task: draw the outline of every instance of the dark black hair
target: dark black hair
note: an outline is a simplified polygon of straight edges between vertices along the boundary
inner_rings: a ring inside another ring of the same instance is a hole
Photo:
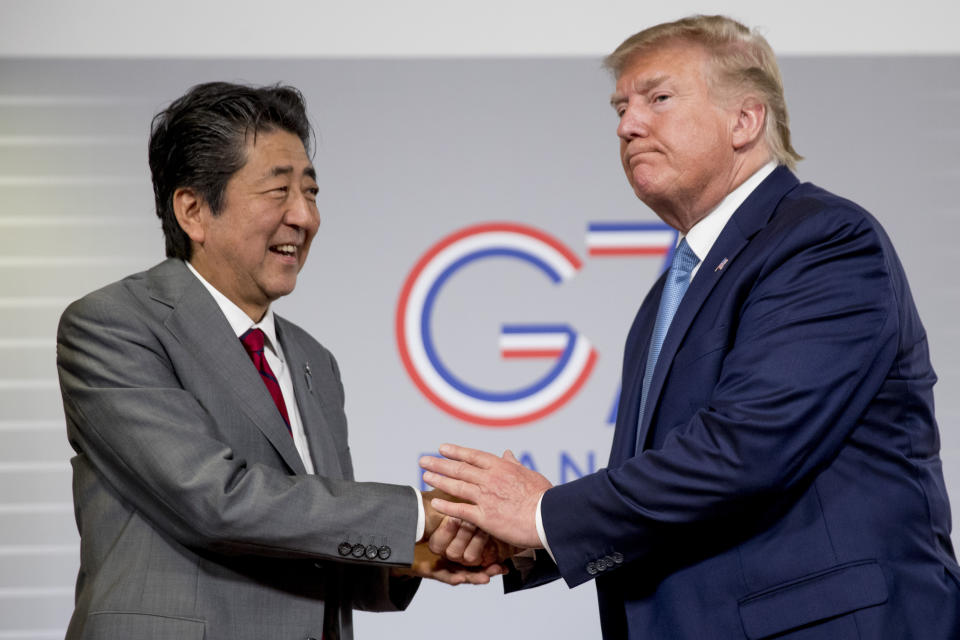
[[[311,130],[302,94],[295,88],[288,86],[253,87],[223,82],[212,82],[194,86],[153,118],[149,146],[149,157],[157,214],[161,221],[166,243],[166,256],[188,260],[191,256],[191,241],[177,221],[173,207],[173,194],[179,187],[193,188],[217,216],[222,210],[226,185],[232,175],[245,165],[247,136],[277,130],[287,131],[299,137],[309,156],[311,152]]]

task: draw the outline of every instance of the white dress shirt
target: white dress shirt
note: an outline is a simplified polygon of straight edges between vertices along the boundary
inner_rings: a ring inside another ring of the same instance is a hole
[[[692,272],[690,277],[692,281],[709,252],[733,214],[747,198],[776,167],[776,162],[770,161],[758,170],[739,186],[731,192],[712,210],[691,228],[685,236],[688,244],[699,260]],[[543,525],[541,509],[542,495],[536,509],[536,527],[541,544],[555,562],[555,558],[547,543],[547,538]],[[685,237],[681,235],[677,240],[678,244]]]
[[[269,307],[260,322],[253,322],[249,316],[232,301],[202,277],[190,263],[185,261],[188,268],[200,281],[210,293],[223,313],[238,339],[251,328],[259,328],[264,332],[265,338],[264,356],[278,381],[283,399],[286,406],[294,443],[308,474],[315,473],[304,430],[300,420],[299,409],[294,392],[290,370],[286,363],[282,348],[277,338],[273,311]],[[425,528],[425,514],[420,491],[412,486],[417,496],[418,521],[415,541],[419,541],[423,536]]]

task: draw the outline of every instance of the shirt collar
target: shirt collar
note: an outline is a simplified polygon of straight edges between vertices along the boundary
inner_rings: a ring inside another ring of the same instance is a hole
[[[265,333],[265,345],[279,358],[283,359],[282,350],[278,348],[273,310],[269,307],[260,322],[256,323],[238,306],[206,280],[189,262],[185,261],[186,266],[199,280],[210,293],[228,321],[234,333],[238,338],[252,328],[259,328]]]
[[[731,192],[709,213],[689,230],[685,237],[688,244],[701,262],[705,259],[725,226],[734,213],[747,198],[777,166],[776,161],[770,161],[758,170],[739,186]]]

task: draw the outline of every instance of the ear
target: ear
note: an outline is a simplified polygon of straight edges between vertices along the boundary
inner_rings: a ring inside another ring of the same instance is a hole
[[[747,96],[741,101],[733,128],[732,139],[734,150],[738,151],[750,146],[763,137],[765,125],[766,108],[764,104],[753,96]]]
[[[204,211],[207,207],[205,202],[194,189],[187,187],[182,187],[175,190],[173,197],[173,207],[176,218],[181,227],[191,240],[193,244],[202,244],[205,238]]]

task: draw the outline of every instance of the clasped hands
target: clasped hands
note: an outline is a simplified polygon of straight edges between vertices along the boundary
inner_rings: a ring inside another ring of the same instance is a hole
[[[537,507],[542,494],[553,485],[544,476],[523,466],[509,450],[501,457],[478,450],[446,444],[439,447],[444,459],[425,455],[419,463],[425,471],[423,478],[434,490],[422,493],[427,517],[425,539],[416,545],[414,564],[408,569],[397,570],[401,574],[432,578],[451,584],[486,584],[492,576],[506,573],[505,561],[523,550],[541,548],[541,544],[536,524]]]

